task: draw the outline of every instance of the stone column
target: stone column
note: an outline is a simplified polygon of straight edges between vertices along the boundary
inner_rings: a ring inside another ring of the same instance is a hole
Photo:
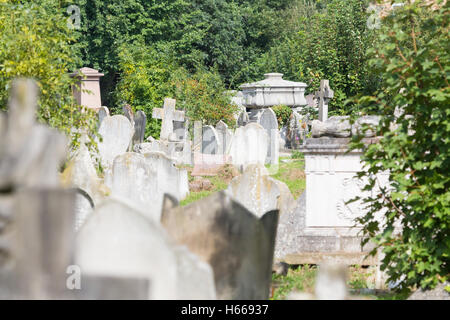
[[[97,72],[99,71],[91,68],[84,67],[69,75],[78,79],[78,82],[72,89],[73,94],[78,104],[89,108],[97,110],[101,108],[100,77],[104,76],[104,74]],[[85,92],[86,89],[90,92]],[[80,72],[83,76],[80,76]]]

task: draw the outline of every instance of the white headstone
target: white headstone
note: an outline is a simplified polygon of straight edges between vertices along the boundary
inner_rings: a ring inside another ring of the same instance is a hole
[[[230,153],[233,165],[239,168],[244,168],[251,164],[260,164],[264,165],[267,153],[268,143],[268,137],[265,129],[260,125],[256,123],[250,123],[243,127],[237,128],[235,132],[230,149]]]
[[[231,143],[233,137],[233,133],[228,129],[228,125],[224,122],[222,120],[217,123],[216,128],[215,128],[220,142],[219,146],[220,146],[219,154],[228,154]]]
[[[77,237],[75,256],[75,262],[85,274],[128,277],[150,278],[149,299],[176,299],[177,260],[170,244],[170,240],[164,231],[157,223],[145,218],[141,213],[120,202],[109,200],[97,208],[79,231]]]
[[[158,209],[154,210],[155,204],[161,198],[160,192],[157,187],[157,175],[156,168],[145,159],[144,155],[136,153],[125,153],[116,157],[112,171],[112,176],[111,195],[123,201],[137,210],[139,210],[147,217],[155,221],[159,221],[160,213]]]
[[[175,99],[165,98],[163,109],[159,108],[154,108],[153,111],[152,117],[156,119],[162,119],[162,124],[160,136],[160,139],[164,140],[168,140],[170,135],[174,132],[174,121],[183,122],[184,120],[184,112],[175,110],[176,101]]]
[[[119,115],[115,115],[110,117],[105,118],[102,122],[99,129],[99,133],[102,138],[102,141],[98,142],[98,147],[101,159],[101,163],[104,168],[111,168],[115,157],[126,152],[130,144],[134,131],[133,127],[129,120],[125,116]]]

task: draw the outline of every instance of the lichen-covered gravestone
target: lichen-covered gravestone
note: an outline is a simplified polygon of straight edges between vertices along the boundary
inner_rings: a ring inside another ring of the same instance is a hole
[[[166,196],[163,209],[162,224],[171,236],[177,243],[187,246],[189,250],[211,265],[214,271],[214,276],[218,299],[268,299],[269,295],[275,236],[279,211],[271,211],[259,218],[222,191],[184,207],[178,207],[175,199]]]

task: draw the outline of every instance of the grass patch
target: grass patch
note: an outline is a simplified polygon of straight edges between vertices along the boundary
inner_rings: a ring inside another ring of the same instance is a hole
[[[289,269],[287,275],[285,276],[273,274],[272,278],[273,294],[271,300],[284,300],[290,292],[295,290],[304,292],[313,293],[314,289],[315,279],[317,273],[317,269],[315,266],[303,265],[296,268]]]
[[[314,293],[315,279],[317,275],[318,268],[315,266],[305,265],[301,265],[296,267],[290,268],[286,276],[278,275],[274,273],[272,276],[272,295],[271,300],[283,300],[287,298],[288,294],[294,291],[299,291],[309,293]],[[374,289],[375,273],[375,268],[371,267],[350,266],[348,272],[348,278],[347,285],[349,289],[358,291],[366,289]],[[361,293],[356,295],[365,298],[379,300],[403,300],[407,298],[408,294],[377,290],[372,290],[372,292],[376,292],[376,294],[365,294]]]
[[[280,158],[279,169],[276,173],[270,176],[285,183],[288,187],[295,199],[296,199],[302,194],[306,187],[306,179],[304,171],[304,159],[294,159],[290,162],[282,162],[283,158],[281,158]],[[290,158],[284,158],[285,159],[292,159]]]

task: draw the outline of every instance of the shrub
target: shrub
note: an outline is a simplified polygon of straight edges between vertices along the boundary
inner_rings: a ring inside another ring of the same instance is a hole
[[[27,77],[36,79],[40,90],[38,118],[49,125],[62,131],[72,138],[72,142],[75,146],[82,130],[92,131],[96,124],[94,113],[88,110],[81,112],[80,107],[75,104],[72,94],[71,87],[76,81],[68,75],[76,66],[75,48],[71,45],[76,39],[76,35],[67,25],[67,18],[64,13],[54,1],[44,0],[38,4],[26,1],[10,1],[0,3],[0,75],[0,108],[6,109],[11,81],[17,77]]]
[[[450,280],[450,159],[449,155],[450,141],[450,92],[449,77],[450,71],[449,2],[436,1],[432,9],[430,2],[408,1],[405,5],[383,19],[377,46],[370,50],[372,57],[370,64],[383,81],[383,88],[377,91],[375,95],[362,97],[359,101],[369,110],[382,116],[379,132],[382,137],[379,143],[368,145],[362,159],[368,173],[361,172],[358,176],[368,178],[364,190],[372,192],[377,182],[375,173],[388,172],[390,188],[381,188],[381,194],[363,199],[368,210],[367,214],[356,221],[362,224],[364,234],[385,253],[381,268],[387,271],[390,281],[399,282],[398,291],[407,290],[416,286],[426,289],[434,288],[439,282]],[[359,136],[353,147],[364,148]],[[378,211],[383,212],[383,220],[379,221],[375,216]],[[394,232],[397,223],[402,229],[400,234]],[[399,109],[403,111],[396,118],[395,111]],[[392,125],[397,129],[391,131]]]

